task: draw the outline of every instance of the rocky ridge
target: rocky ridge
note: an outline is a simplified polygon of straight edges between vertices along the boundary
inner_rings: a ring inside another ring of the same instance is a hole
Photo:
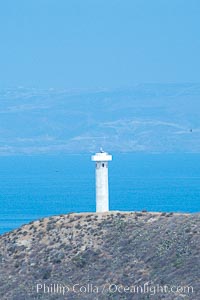
[[[152,299],[190,299],[194,300],[200,298],[200,261],[199,257],[200,241],[200,214],[149,213],[151,212],[119,212],[70,214],[51,217],[32,222],[0,237],[0,300],[59,299]],[[175,290],[162,291],[163,286],[172,287],[179,287],[179,291]],[[138,291],[134,290],[139,285]],[[146,283],[146,290],[143,289]]]

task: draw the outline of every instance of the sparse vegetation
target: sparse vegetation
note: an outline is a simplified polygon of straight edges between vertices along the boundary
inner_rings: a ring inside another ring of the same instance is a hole
[[[64,299],[62,295],[36,294],[36,283],[43,283],[47,284],[62,283],[71,286],[76,283],[84,284],[91,283],[102,289],[103,285],[111,283],[130,286],[138,282],[142,285],[146,282],[163,285],[165,284],[193,286],[194,291],[192,295],[176,294],[158,294],[154,296],[154,300],[165,299],[188,299],[195,300],[200,298],[199,280],[200,276],[200,261],[199,257],[200,241],[200,214],[189,215],[166,213],[152,213],[144,211],[133,213],[123,213],[115,212],[100,214],[74,214],[57,216],[43,219],[33,222],[0,237],[0,300],[67,299],[86,299],[91,300],[96,299],[93,293],[75,294],[70,291]],[[137,300],[151,299],[150,294],[143,295],[121,294],[108,291],[105,295],[100,295],[98,300],[117,299]]]

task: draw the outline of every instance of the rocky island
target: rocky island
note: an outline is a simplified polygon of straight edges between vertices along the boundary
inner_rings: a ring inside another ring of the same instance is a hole
[[[143,212],[76,213],[45,218],[30,223],[10,232],[6,233],[0,237],[0,299],[5,300],[59,299],[97,299],[101,300],[108,299],[186,299],[196,300],[200,298],[200,214],[155,213]]]

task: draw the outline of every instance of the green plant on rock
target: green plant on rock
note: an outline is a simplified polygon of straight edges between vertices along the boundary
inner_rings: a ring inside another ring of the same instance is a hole
[[[83,256],[79,254],[77,255],[76,256],[72,258],[73,263],[78,267],[84,267],[86,263],[86,260],[82,257]]]

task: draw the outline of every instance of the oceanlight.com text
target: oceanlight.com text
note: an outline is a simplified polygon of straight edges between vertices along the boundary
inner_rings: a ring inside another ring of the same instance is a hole
[[[132,285],[128,286],[120,284],[109,283],[100,286],[93,284],[84,284],[76,283],[72,285],[65,285],[57,283],[50,284],[40,283],[36,284],[36,292],[42,294],[56,294],[65,295],[69,293],[82,294],[147,294],[151,295],[162,294],[172,294],[176,295],[180,294],[185,295],[192,294],[194,291],[192,286],[188,286],[170,285],[166,284],[164,285],[154,284],[147,282],[142,285]]]

